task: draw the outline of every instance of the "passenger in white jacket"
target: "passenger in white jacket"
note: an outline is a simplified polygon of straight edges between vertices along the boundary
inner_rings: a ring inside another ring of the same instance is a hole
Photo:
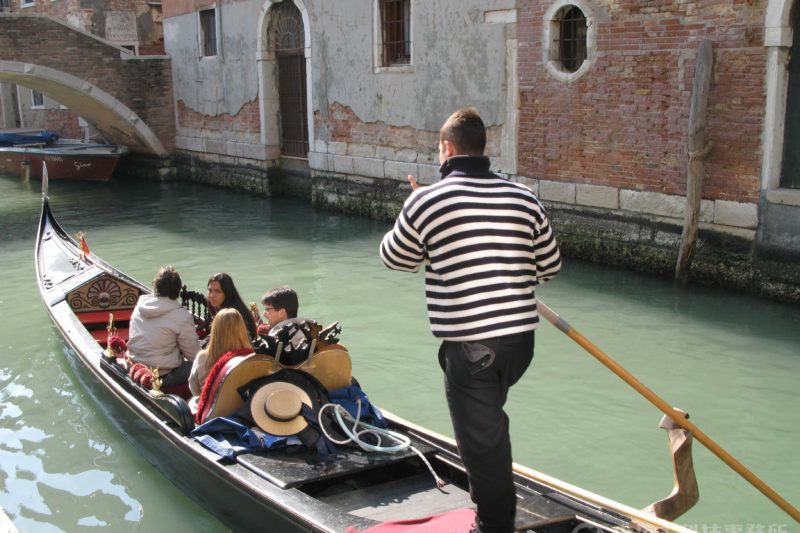
[[[197,335],[193,318],[190,312],[177,302],[182,284],[180,276],[172,266],[161,267],[153,281],[154,293],[141,296],[132,314],[129,327],[128,354],[134,362],[142,363],[150,367],[158,367],[163,388],[187,382],[195,358],[201,347],[201,343]]]

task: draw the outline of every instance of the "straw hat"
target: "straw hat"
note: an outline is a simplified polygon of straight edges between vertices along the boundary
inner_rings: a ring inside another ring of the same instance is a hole
[[[267,384],[259,388],[252,397],[250,408],[251,416],[261,430],[271,435],[282,436],[295,435],[307,427],[308,423],[301,413],[302,404],[312,407],[310,396],[301,388],[291,383],[276,381]]]

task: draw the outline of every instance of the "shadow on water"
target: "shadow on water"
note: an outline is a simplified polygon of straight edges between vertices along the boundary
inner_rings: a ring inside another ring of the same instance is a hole
[[[647,310],[656,307],[664,312],[699,325],[729,327],[733,324],[742,333],[756,330],[763,333],[763,328],[768,328],[770,335],[779,337],[794,333],[800,334],[800,315],[797,304],[778,302],[713,287],[691,285],[686,290],[677,288],[671,280],[647,274],[626,271],[612,267],[603,267],[569,258],[565,262],[564,271],[570,273],[572,291],[586,295],[602,296],[608,299],[612,310],[616,302],[622,309],[635,305]]]
[[[200,233],[209,243],[218,239],[248,241],[255,235],[268,235],[272,238],[336,242],[349,240],[359,233],[350,230],[342,232],[342,226],[357,226],[366,229],[384,227],[384,223],[327,211],[310,210],[307,203],[298,199],[282,198],[273,202],[263,197],[217,189],[203,185],[181,182],[172,182],[144,185],[131,181],[106,183],[76,182],[50,182],[49,196],[52,209],[62,224],[72,227],[91,228],[106,224],[107,218],[113,218],[115,226],[140,225],[157,220],[161,230],[178,234],[187,233]],[[40,182],[33,182],[29,195],[38,198]],[[3,216],[14,221],[14,213]],[[220,194],[227,199],[223,202],[219,202]],[[234,203],[229,199],[232,194],[235,198]]]

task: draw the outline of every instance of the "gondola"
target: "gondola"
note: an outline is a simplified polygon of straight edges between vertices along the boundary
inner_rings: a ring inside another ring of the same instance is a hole
[[[368,453],[354,447],[340,446],[332,458],[321,462],[315,453],[298,445],[224,458],[210,451],[190,435],[195,420],[185,399],[175,394],[154,395],[119,369],[103,347],[109,313],[122,332],[139,295],[151,290],[86,250],[60,227],[49,207],[46,177],[43,181],[42,209],[35,249],[35,263],[40,294],[54,326],[62,338],[70,367],[109,419],[162,474],[204,508],[233,530],[341,532],[364,531],[386,522],[457,513],[472,508],[465,473],[453,440],[384,412],[391,429],[407,436],[447,485],[439,489],[419,456],[407,450],[395,453]],[[561,532],[584,531],[688,531],[683,527],[569,485],[528,468],[514,466],[518,498],[517,526],[520,531]]]

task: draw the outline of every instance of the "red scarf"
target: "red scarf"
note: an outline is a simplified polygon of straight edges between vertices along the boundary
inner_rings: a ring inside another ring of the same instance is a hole
[[[196,416],[196,423],[201,424],[205,417],[206,411],[217,392],[218,387],[212,386],[222,373],[225,366],[232,358],[239,356],[253,354],[253,348],[245,348],[231,351],[224,354],[218,359],[208,374],[203,385],[198,402]]]

